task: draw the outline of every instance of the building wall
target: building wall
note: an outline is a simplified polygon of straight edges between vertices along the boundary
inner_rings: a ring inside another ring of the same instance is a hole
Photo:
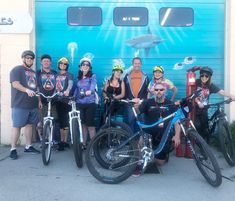
[[[29,33],[19,33],[21,34],[13,33],[1,33],[1,27],[0,29],[0,82],[1,90],[0,105],[1,109],[0,120],[0,143],[5,144],[10,144],[11,126],[12,122],[11,121],[10,98],[10,92],[9,73],[12,68],[17,65],[21,63],[20,55],[23,50],[28,49],[35,50],[35,38],[34,29]],[[225,55],[226,53],[225,70],[225,89],[231,93],[235,94],[235,83],[234,79],[235,75],[235,58],[232,53],[235,51],[235,12],[231,12],[235,10],[235,1],[227,0],[226,3],[226,21],[227,19],[226,28],[226,40],[225,42],[226,46]],[[10,1],[0,1],[0,12],[16,12],[20,11],[29,12],[34,20],[34,0],[12,0]],[[235,103],[232,103],[226,108],[229,115],[230,120],[235,120]],[[21,135],[20,142],[24,141]]]
[[[1,79],[0,77],[1,93],[0,103],[1,107],[1,124],[0,143],[6,144],[10,144],[11,127],[12,123],[11,120],[10,97],[10,89],[9,74],[11,69],[15,66],[21,64],[21,55],[22,51],[26,49],[30,49],[34,50],[34,29],[29,33],[2,33],[0,26],[0,71]],[[12,0],[10,1],[0,1],[0,12],[29,12],[32,17],[33,15],[32,10],[34,12],[32,0]],[[20,137],[20,142],[24,142],[24,138]]]

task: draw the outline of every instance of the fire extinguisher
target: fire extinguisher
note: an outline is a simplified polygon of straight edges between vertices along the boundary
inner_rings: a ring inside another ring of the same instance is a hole
[[[187,70],[186,79],[186,96],[190,95],[196,88],[196,75],[195,71],[200,70],[201,67],[198,67],[196,66]],[[181,143],[176,149],[176,156],[179,157],[183,157],[183,156],[188,158],[192,158],[191,152],[189,147],[186,143],[184,146],[185,146],[185,151],[183,154],[183,150],[182,145]],[[189,114],[191,119],[194,120],[194,111],[193,111]]]

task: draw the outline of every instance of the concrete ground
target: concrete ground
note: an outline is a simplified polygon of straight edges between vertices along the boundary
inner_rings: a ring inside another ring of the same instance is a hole
[[[53,151],[51,161],[48,166],[44,166],[41,159],[41,155],[34,155],[23,152],[23,147],[18,148],[19,160],[12,160],[8,157],[9,153],[9,147],[0,145],[0,200],[3,201],[91,201],[181,201],[235,201],[235,183],[224,178],[222,185],[217,188],[210,186],[202,176],[194,163],[193,159],[176,158],[173,153],[170,158],[169,163],[160,168],[161,174],[145,174],[138,177],[131,176],[128,180],[116,185],[110,185],[101,183],[94,178],[89,172],[85,165],[81,170],[77,168],[74,160],[73,153],[71,149],[61,152]],[[230,178],[235,178],[235,167],[229,167],[219,152],[214,152],[222,170],[222,174]]]

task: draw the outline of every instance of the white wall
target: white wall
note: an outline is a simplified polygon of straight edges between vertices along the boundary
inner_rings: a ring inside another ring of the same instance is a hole
[[[21,55],[22,51],[26,49],[30,49],[34,50],[34,34],[33,30],[29,33],[19,33],[21,34],[13,33],[2,33],[0,26],[0,69],[1,77],[0,81],[1,87],[1,124],[0,143],[6,144],[10,144],[11,128],[12,123],[11,120],[10,97],[10,92],[9,73],[12,68],[17,65],[21,64]],[[31,0],[14,0],[6,1],[0,0],[0,13],[7,12],[28,12],[32,15],[31,11],[34,10]],[[21,136],[20,140],[21,142],[25,140]]]

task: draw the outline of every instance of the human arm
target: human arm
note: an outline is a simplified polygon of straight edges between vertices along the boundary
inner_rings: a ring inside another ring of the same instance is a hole
[[[175,147],[178,147],[180,144],[181,130],[180,126],[178,122],[177,121],[174,125],[175,130],[175,134],[172,139],[173,142],[174,140]]]
[[[68,81],[68,86],[66,90],[64,91],[64,95],[67,96],[68,96],[73,86],[73,80],[72,79]]]
[[[89,91],[88,89],[85,93],[87,97],[88,96],[94,93],[95,93],[97,84],[96,76],[94,73],[90,79],[90,86]]]
[[[175,85],[172,89],[173,93],[171,99],[171,101],[175,101],[174,100],[177,94],[178,90],[176,86]]]
[[[224,91],[224,89],[223,91],[222,89],[217,92],[217,93],[225,97],[232,98],[230,99],[235,100],[235,96],[229,93]]]

